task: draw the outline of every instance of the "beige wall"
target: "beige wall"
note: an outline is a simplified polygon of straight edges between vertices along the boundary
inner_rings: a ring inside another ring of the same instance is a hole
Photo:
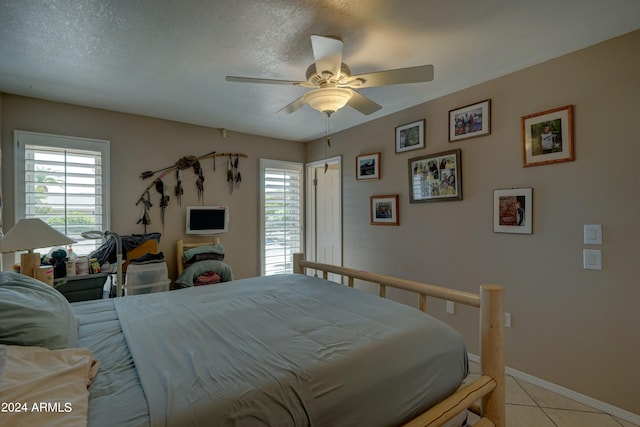
[[[230,193],[226,180],[226,165],[223,158],[217,159],[215,175],[212,160],[203,161],[204,181],[204,204],[226,205],[230,207],[230,231],[221,237],[226,253],[226,260],[232,267],[236,278],[251,277],[259,274],[259,213],[258,209],[259,185],[259,158],[266,158],[302,162],[304,158],[304,146],[300,144],[228,131],[224,140],[220,130],[174,122],[10,95],[2,93],[2,191],[5,203],[4,218],[7,230],[14,224],[13,175],[13,129],[110,140],[111,146],[111,229],[121,234],[144,233],[144,227],[136,224],[141,214],[141,206],[135,206],[143,191],[152,181],[139,179],[141,172],[173,165],[180,157],[192,155],[198,156],[214,151],[247,153],[248,159],[240,159],[239,167],[242,177],[240,188]],[[152,223],[147,232],[162,232],[160,248],[167,258],[171,277],[175,278],[175,240],[185,237],[185,206],[198,204],[194,172],[190,169],[183,172],[184,194],[181,207],[174,198],[175,174],[170,174],[164,180],[167,193],[171,195],[170,204],[165,212],[165,225],[163,229],[160,217],[159,193],[151,189],[152,206],[150,213]]]
[[[513,327],[506,330],[506,354],[508,366],[640,415],[640,309],[640,287],[637,264],[640,260],[640,199],[636,188],[640,150],[638,123],[640,116],[640,30],[628,35],[371,122],[333,136],[328,156],[343,156],[344,265],[474,291],[484,282],[506,286],[506,308],[513,316]],[[576,162],[523,168],[521,154],[521,116],[570,104],[574,104]],[[409,204],[407,159],[456,148],[462,149],[463,201]],[[534,187],[533,235],[494,234],[492,230],[492,205],[493,189]],[[492,99],[492,132],[490,136],[448,143],[448,110],[487,99]],[[400,194],[400,227],[370,227],[368,209],[370,195]],[[582,269],[583,224],[603,224],[603,271],[586,271]],[[426,148],[395,155],[394,127],[426,117]],[[461,329],[473,343],[469,350],[477,354],[475,312],[459,309],[456,315],[445,315],[445,302],[432,301],[429,311]],[[381,151],[382,180],[373,182],[354,181],[354,156]],[[319,160],[325,156],[324,141],[307,144],[307,161]]]

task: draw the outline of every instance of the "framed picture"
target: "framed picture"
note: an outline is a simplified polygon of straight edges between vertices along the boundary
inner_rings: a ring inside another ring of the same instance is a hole
[[[398,153],[423,148],[425,147],[425,119],[399,126],[395,128],[396,153]]]
[[[457,200],[462,200],[461,154],[461,150],[457,149],[444,152],[413,158],[408,160],[410,195],[410,203],[423,202]]]
[[[356,180],[375,180],[380,179],[380,165],[381,153],[376,153],[361,155],[356,156]]]
[[[490,114],[491,100],[489,99],[474,104],[462,107],[449,111],[449,142],[451,142],[491,134],[490,123]]]
[[[399,195],[384,195],[380,196],[370,196],[370,221],[371,225],[399,225],[399,216],[398,205]]]
[[[519,189],[512,189],[494,190],[494,232],[507,233],[532,234],[532,215],[533,209],[532,188],[521,188]]]
[[[523,161],[523,167],[527,167],[561,162],[574,161],[573,114],[573,106],[569,105],[558,108],[522,117]]]

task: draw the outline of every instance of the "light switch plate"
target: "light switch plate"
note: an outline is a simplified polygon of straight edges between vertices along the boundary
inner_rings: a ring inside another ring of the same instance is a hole
[[[601,250],[585,249],[583,251],[583,263],[584,269],[595,270],[602,270],[602,265]]]
[[[455,303],[452,301],[446,301],[446,312],[449,314],[455,314]]]
[[[602,226],[599,224],[585,224],[584,227],[584,244],[595,245],[602,245]]]

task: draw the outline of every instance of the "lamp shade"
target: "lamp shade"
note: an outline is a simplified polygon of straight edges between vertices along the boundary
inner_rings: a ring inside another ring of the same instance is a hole
[[[310,91],[303,96],[304,101],[308,103],[313,108],[324,113],[333,113],[346,105],[353,95],[351,90],[343,88],[321,88]]]
[[[27,219],[22,219],[0,239],[0,253],[15,252],[25,250],[31,251],[34,249],[76,243],[76,241],[59,232],[38,218],[31,218]]]

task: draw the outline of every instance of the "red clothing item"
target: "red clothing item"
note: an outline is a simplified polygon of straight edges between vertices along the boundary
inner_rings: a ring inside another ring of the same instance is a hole
[[[197,277],[194,283],[194,286],[197,286],[215,284],[221,282],[221,278],[220,275],[214,272],[205,272]]]

